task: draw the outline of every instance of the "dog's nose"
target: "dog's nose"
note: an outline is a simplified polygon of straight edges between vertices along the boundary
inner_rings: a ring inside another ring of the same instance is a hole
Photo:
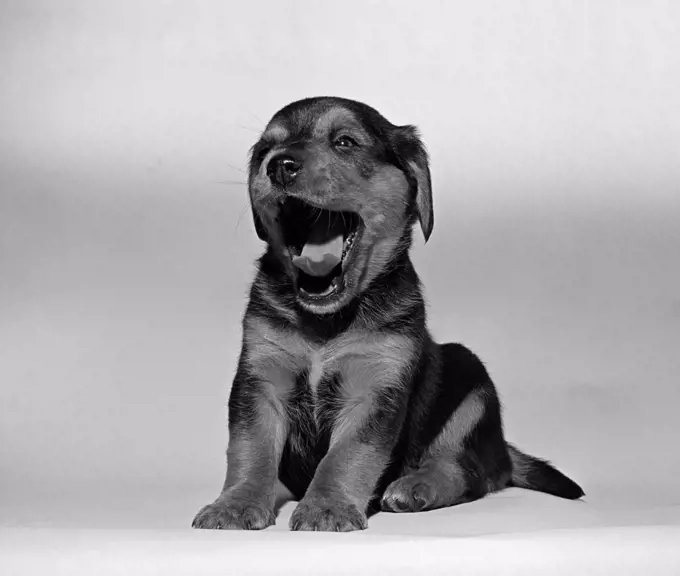
[[[267,174],[272,181],[273,182],[279,185],[284,186],[291,184],[299,173],[301,168],[301,163],[295,160],[292,156],[286,155],[279,155],[272,158],[267,165]]]

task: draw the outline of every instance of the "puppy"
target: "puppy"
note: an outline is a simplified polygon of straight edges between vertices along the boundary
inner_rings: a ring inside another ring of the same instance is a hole
[[[266,244],[243,319],[243,344],[229,400],[229,435],[226,479],[219,497],[196,514],[193,527],[216,529],[262,529],[275,523],[276,480],[280,480],[299,502],[290,519],[291,530],[346,531],[365,529],[369,511],[416,512],[469,502],[511,485],[571,499],[581,498],[583,490],[546,461],[524,454],[504,440],[499,399],[482,361],[461,344],[435,344],[426,328],[426,311],[419,279],[409,256],[413,227],[418,221],[427,242],[434,225],[431,183],[427,153],[414,126],[394,126],[373,108],[359,102],[333,97],[316,97],[291,103],[276,113],[251,151],[248,185],[255,230]]]

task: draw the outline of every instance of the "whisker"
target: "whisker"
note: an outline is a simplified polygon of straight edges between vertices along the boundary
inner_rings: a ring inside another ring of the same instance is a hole
[[[247,126],[239,124],[233,124],[233,126],[252,132],[258,134],[260,133],[260,130]]]
[[[317,222],[318,222],[322,215],[322,211],[321,209],[317,207],[313,207],[313,213],[316,213],[316,216],[312,224],[313,227]]]
[[[247,182],[243,181],[231,180],[226,180],[222,181],[215,181],[214,183],[218,184],[233,185],[240,185],[247,186]]]
[[[234,165],[227,163],[221,163],[221,165],[225,166],[234,170],[236,170],[244,174],[248,173],[244,169]]]
[[[250,202],[247,202],[241,211],[237,220],[236,228],[236,232],[238,232],[241,222],[244,216],[247,212],[250,207]]]
[[[264,127],[265,123],[255,114],[251,111],[249,109],[248,113],[251,117],[253,119],[257,121],[260,125]]]

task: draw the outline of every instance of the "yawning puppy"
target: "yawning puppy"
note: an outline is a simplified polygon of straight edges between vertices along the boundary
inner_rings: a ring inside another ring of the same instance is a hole
[[[433,206],[427,154],[414,127],[393,125],[371,107],[355,101],[326,97],[293,102],[275,114],[252,151],[249,174],[249,192],[257,235],[266,243],[243,320],[243,345],[229,401],[229,437],[226,480],[218,500],[199,511],[192,525],[199,528],[262,529],[274,523],[275,485],[279,478],[299,501],[289,524],[293,530],[347,531],[366,528],[369,507],[395,512],[427,510],[471,501],[511,485],[575,499],[584,495],[580,487],[546,462],[522,453],[504,440],[499,401],[493,384],[481,361],[461,344],[435,344],[427,330],[425,307],[418,277],[409,257],[413,225],[418,221],[427,241],[433,229]]]

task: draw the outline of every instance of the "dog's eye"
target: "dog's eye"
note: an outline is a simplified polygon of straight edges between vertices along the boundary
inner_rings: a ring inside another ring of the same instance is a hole
[[[357,146],[357,142],[349,136],[344,135],[337,138],[334,142],[334,146],[339,149],[348,150]]]

